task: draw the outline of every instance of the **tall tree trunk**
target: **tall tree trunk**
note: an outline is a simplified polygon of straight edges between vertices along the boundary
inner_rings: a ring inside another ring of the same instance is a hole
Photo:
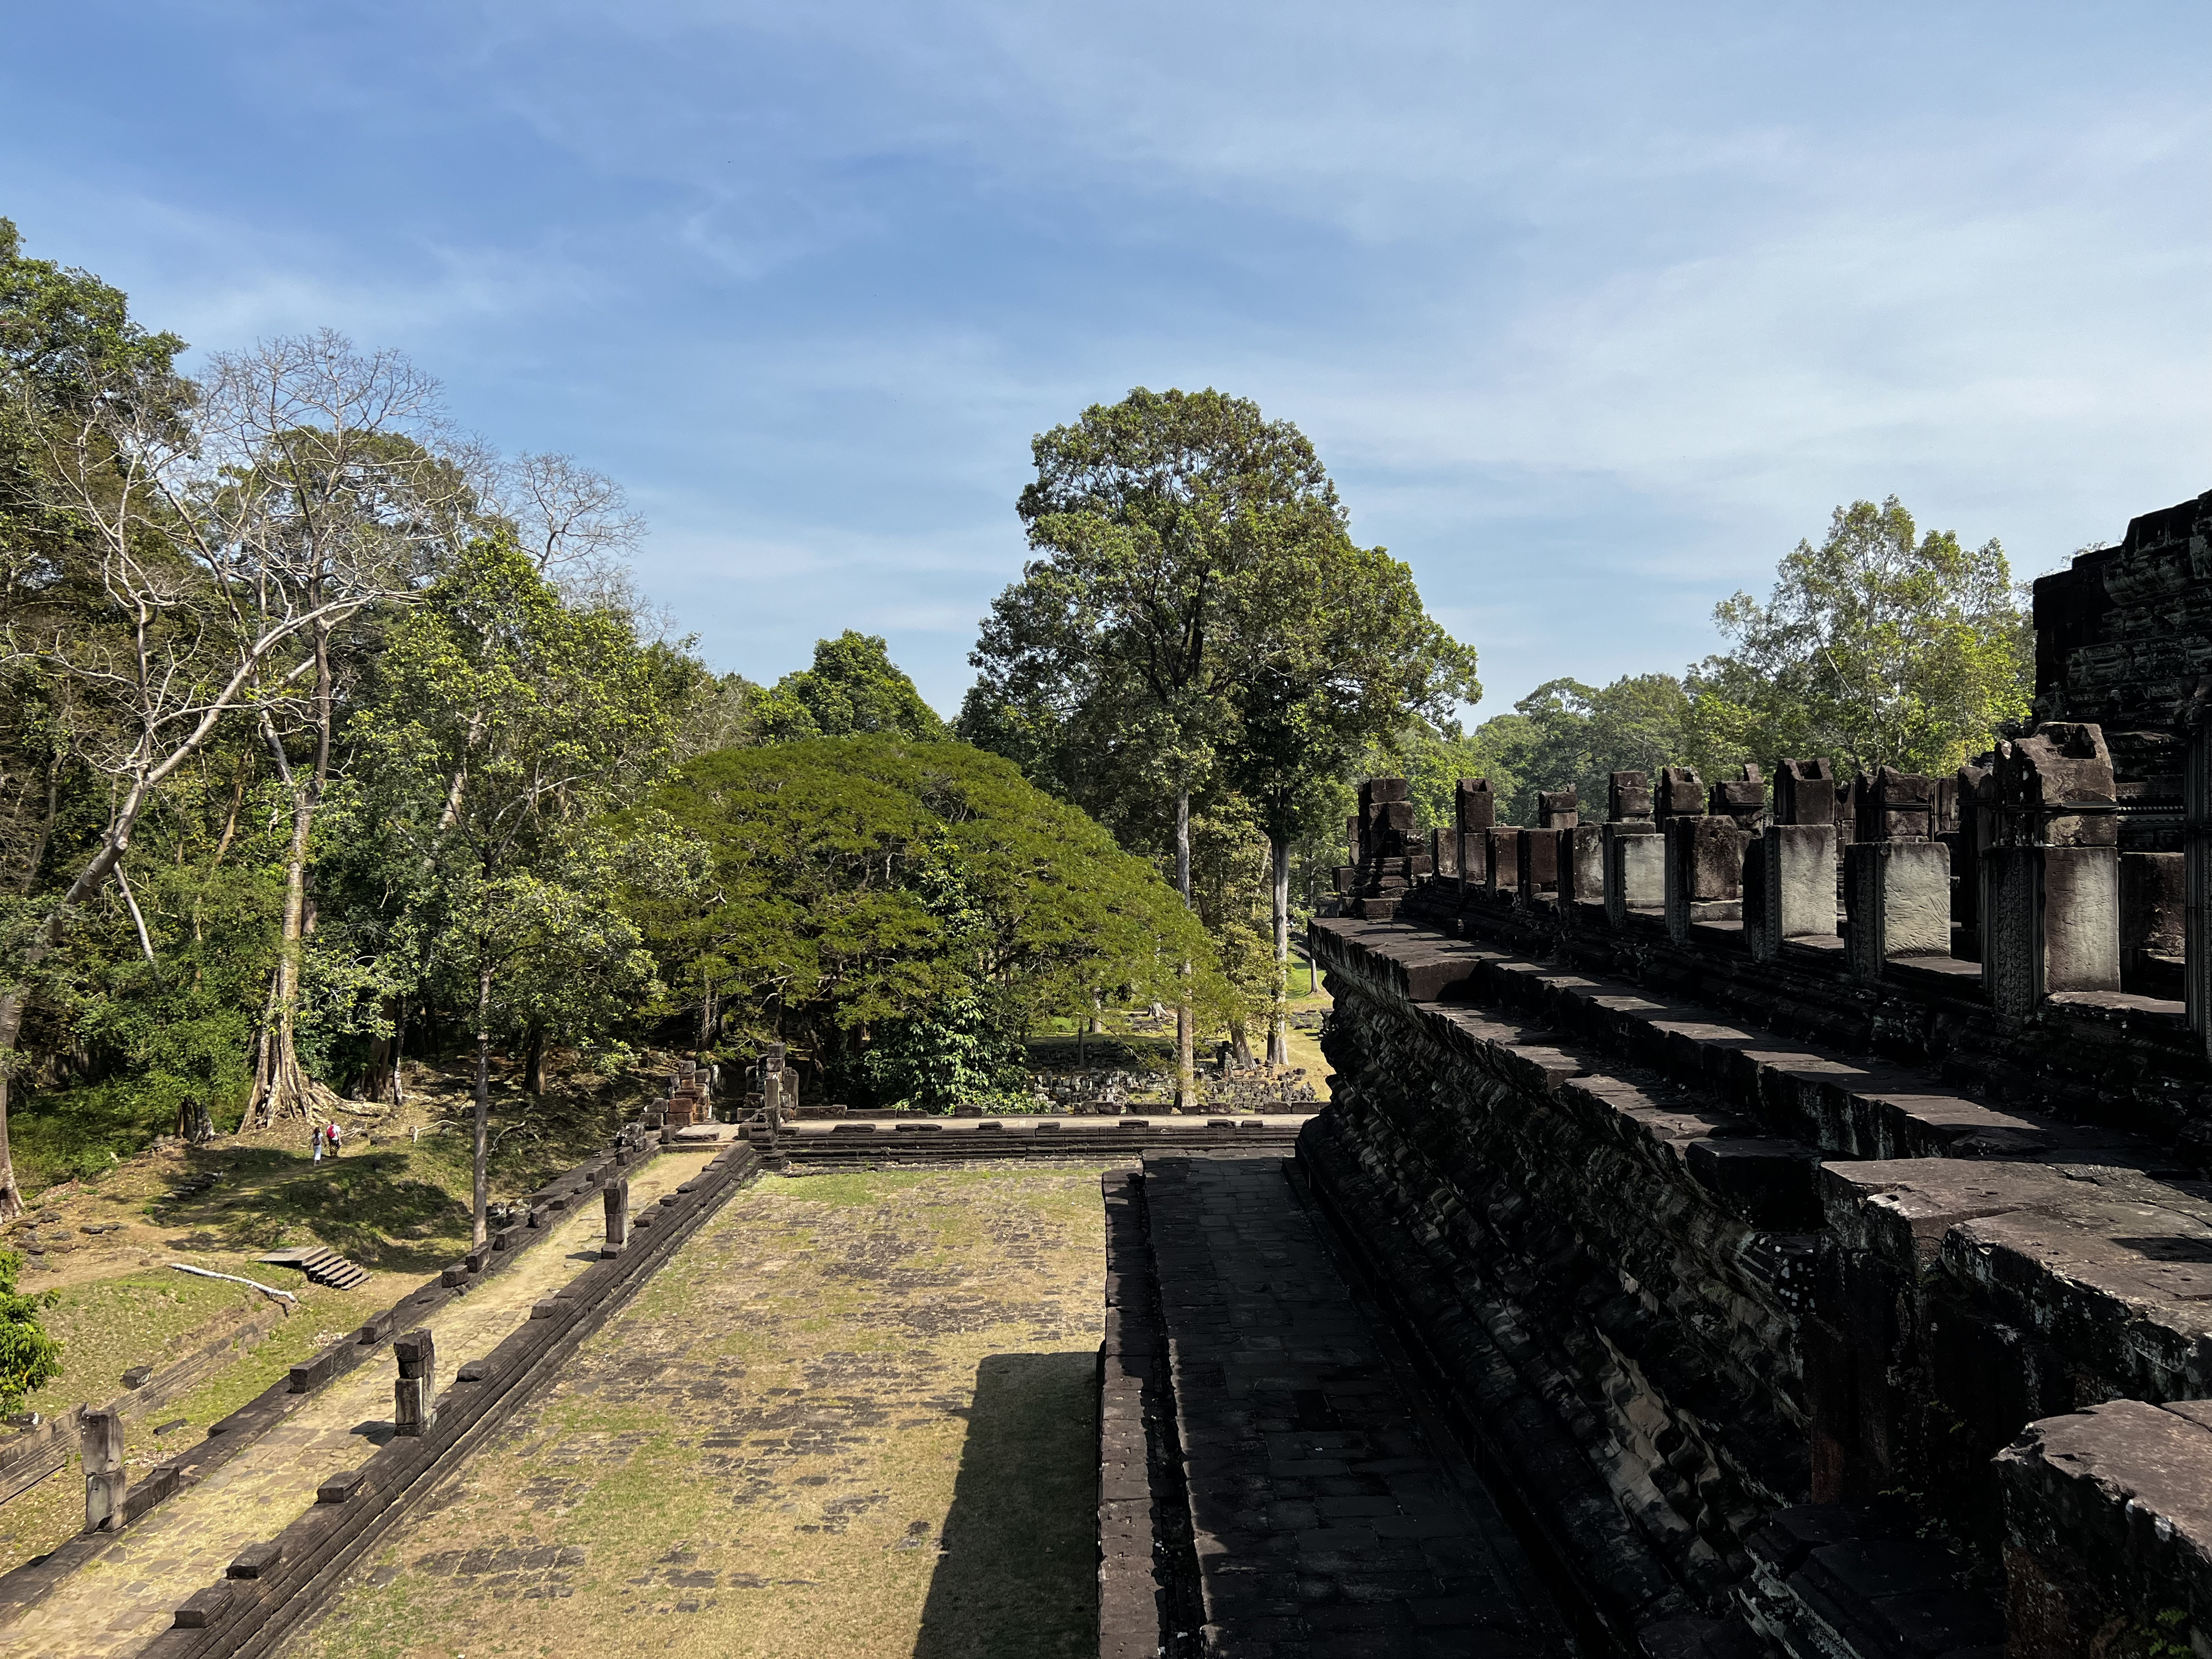
[[[492,973],[489,966],[480,969],[477,1017],[477,1066],[474,1097],[472,1198],[472,1244],[482,1248],[488,1241],[489,1058],[491,1037],[489,1024]]]
[[[1270,836],[1271,886],[1275,972],[1274,1002],[1269,1025],[1267,1060],[1270,1066],[1286,1066],[1289,1062],[1287,1042],[1287,980],[1289,959],[1289,898],[1290,850],[1287,841],[1279,836]]]
[[[1186,983],[1176,1008],[1176,1104],[1177,1111],[1194,1111],[1197,1108],[1194,1018]],[[1188,908],[1191,900],[1191,853],[1189,823],[1190,798],[1187,785],[1177,788],[1175,852],[1177,890]],[[1181,963],[1181,973],[1186,982],[1194,970],[1192,963]]]
[[[542,1024],[533,1024],[526,1036],[525,1074],[523,1086],[526,1092],[534,1097],[544,1094],[544,1063],[546,1047],[546,1033]]]
[[[264,1127],[279,1116],[305,1115],[312,1120],[328,1091],[307,1077],[296,1054],[296,1024],[307,910],[305,877],[313,822],[328,780],[331,745],[333,688],[329,658],[330,629],[319,623],[313,635],[315,676],[315,751],[312,769],[305,781],[295,781],[278,733],[264,714],[262,727],[284,782],[293,787],[295,822],[289,848],[273,1026],[264,1036],[265,1079],[258,1078],[251,1117]]]

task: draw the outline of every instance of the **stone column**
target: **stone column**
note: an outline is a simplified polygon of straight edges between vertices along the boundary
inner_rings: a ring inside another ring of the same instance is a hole
[[[1486,835],[1495,823],[1495,800],[1487,779],[1459,779],[1455,792],[1455,816],[1457,848],[1457,869],[1464,885],[1486,884],[1489,875]]]
[[[111,1408],[82,1411],[79,1422],[81,1460],[85,1479],[85,1531],[118,1531],[124,1524],[126,1484],[123,1422],[119,1413]]]
[[[1757,899],[1758,927],[1754,935],[1750,927],[1751,894],[1745,894],[1747,940],[1755,956],[1772,960],[1785,939],[1835,937],[1835,836],[1832,820],[1808,823],[1779,822],[1768,825],[1759,839],[1757,864],[1761,890]],[[1829,805],[1832,795],[1820,804]]]
[[[1577,907],[1583,905],[1602,906],[1606,893],[1603,853],[1603,825],[1579,824],[1560,834],[1559,845],[1558,887],[1561,919],[1571,923],[1577,919]]]
[[[1894,840],[1929,840],[1935,834],[1936,780],[1926,775],[1908,774],[1886,765],[1860,775],[1855,794],[1856,824],[1855,842]]]
[[[1982,859],[1983,979],[1992,1008],[2004,1019],[2026,1018],[2051,994],[2119,989],[2117,797],[2109,752],[2096,725],[2046,721],[2028,736],[2000,744],[1996,757],[1992,836]]]
[[[1748,834],[1759,830],[1765,819],[1765,787],[1759,766],[1745,763],[1738,778],[1716,782],[1710,788],[1706,809],[1709,816],[1730,817]]]
[[[1994,817],[1989,808],[1995,791],[1991,767],[1974,763],[1959,768],[1954,786],[1958,828],[1952,846],[1954,951],[1960,959],[1978,962],[1981,958],[1981,861],[1991,836]]]
[[[1850,927],[1850,957],[1853,972],[1863,980],[1880,979],[1885,963],[1909,956],[1949,956],[1950,943],[1950,852],[1946,845],[1928,839],[1860,841],[1845,848],[1846,907]]]
[[[629,1218],[629,1191],[627,1176],[611,1179],[603,1189],[603,1205],[605,1215],[605,1243],[601,1253],[604,1258],[614,1256],[628,1242]]]
[[[1835,809],[1835,787],[1831,763],[1824,758],[1780,760],[1773,781],[1772,822],[1778,824],[1827,824],[1832,830]]]
[[[1607,924],[1616,929],[1625,927],[1629,909],[1661,907],[1664,899],[1663,853],[1655,828],[1653,793],[1645,773],[1622,770],[1608,775],[1608,821],[1600,829],[1598,860]]]
[[[394,1339],[393,1346],[398,1373],[395,1384],[394,1434],[405,1437],[421,1437],[429,1432],[434,1424],[436,1411],[436,1374],[434,1333],[425,1327]]]
[[[1731,816],[1670,817],[1662,837],[1664,847],[1666,921],[1670,938],[1679,944],[1687,943],[1694,922],[1741,921],[1741,881],[1747,834]]]
[[[1557,890],[1559,832],[1547,829],[1522,830],[1514,837],[1516,862],[1516,899],[1524,907],[1532,905],[1544,894]]]
[[[1665,901],[1665,862],[1663,839],[1650,825],[1607,823],[1603,828],[1604,900],[1608,924],[1617,929],[1625,927],[1631,909],[1653,910],[1663,907]]]

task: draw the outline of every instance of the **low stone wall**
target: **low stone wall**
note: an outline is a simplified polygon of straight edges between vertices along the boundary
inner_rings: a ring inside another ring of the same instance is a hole
[[[561,1291],[534,1306],[530,1318],[485,1358],[465,1364],[438,1396],[435,1419],[428,1433],[390,1441],[360,1468],[325,1482],[315,1506],[268,1541],[243,1551],[223,1579],[205,1587],[178,1608],[175,1625],[140,1650],[146,1659],[214,1659],[214,1656],[264,1655],[319,1608],[335,1581],[447,1472],[503,1422],[730,1197],[757,1175],[762,1163],[751,1148],[736,1144],[713,1158],[698,1176],[631,1219],[632,1238],[617,1255],[586,1268]]]
[[[294,1413],[328,1382],[369,1359],[400,1329],[410,1328],[475,1285],[520,1260],[520,1252],[547,1237],[556,1218],[599,1189],[609,1176],[653,1154],[657,1139],[640,1126],[626,1126],[610,1147],[593,1154],[530,1196],[525,1219],[495,1232],[489,1243],[416,1288],[349,1333],[290,1369],[288,1376],[240,1409],[210,1426],[206,1437],[154,1468],[127,1490],[119,1525],[127,1527],[172,1497],[199,1483]],[[88,1531],[46,1556],[0,1575],[0,1624],[11,1620],[41,1599],[52,1587],[106,1546],[110,1534]],[[48,1449],[64,1460],[74,1444]]]
[[[1203,1613],[1200,1606],[1175,1424],[1166,1339],[1161,1326],[1158,1285],[1144,1216],[1143,1175],[1135,1170],[1116,1170],[1102,1178],[1106,1229],[1105,1330],[1099,1357],[1098,1628],[1100,1659],[1179,1659],[1195,1653]]]
[[[1465,926],[1457,939],[1393,922],[1317,921],[1311,938],[1336,1003],[1325,1037],[1336,1099],[1301,1136],[1300,1165],[1378,1285],[1462,1436],[1541,1544],[1624,1643],[1655,1650],[1772,1642],[1802,1656],[1964,1651],[1999,1640],[2005,1568],[2029,1546],[2032,1488],[1991,1461],[2035,1419],[2133,1397],[2147,1410],[2212,1391],[2212,1191],[2173,1162],[2169,1139],[2127,1104],[2083,1121],[2004,1098],[1869,1044],[1821,1040],[1865,1025],[1870,998],[1822,1014],[1801,978],[1727,964],[1640,981],[1567,953],[1525,954],[1526,933]],[[1727,986],[1712,1002],[1683,991]]]
[[[1254,1146],[1290,1151],[1304,1116],[1271,1122],[1254,1117],[1209,1121],[1170,1116],[975,1122],[939,1119],[879,1124],[857,1121],[783,1129],[775,1148],[797,1166],[871,1166],[957,1162],[1135,1157],[1147,1148]]]

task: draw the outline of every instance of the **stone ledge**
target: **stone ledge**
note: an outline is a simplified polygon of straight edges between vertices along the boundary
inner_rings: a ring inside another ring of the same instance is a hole
[[[2067,1659],[2087,1651],[2147,1650],[2152,1639],[2202,1651],[2212,1636],[2212,1401],[2180,1401],[2163,1407],[2124,1399],[2033,1424],[2020,1441],[2000,1455],[2013,1659]]]
[[[1414,1004],[1480,1004],[1503,1010],[1522,1009],[1544,1021],[1555,1038],[1599,1044],[1602,1050],[1654,1068],[1685,1086],[1710,1091],[1778,1133],[1803,1140],[1825,1153],[1858,1158],[1994,1157],[2064,1163],[2088,1162],[2151,1170],[2176,1167],[2150,1140],[2116,1131],[2066,1124],[2040,1113],[1991,1107],[1903,1066],[1778,1042],[1771,1034],[1735,1024],[1700,1005],[1657,995],[1635,985],[1522,958],[1492,945],[1451,939],[1405,924],[1321,919],[1311,924],[1310,939],[1323,966]]]

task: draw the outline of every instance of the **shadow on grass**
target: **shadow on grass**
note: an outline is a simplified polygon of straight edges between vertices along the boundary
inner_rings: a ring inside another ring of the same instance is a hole
[[[319,1164],[264,1149],[240,1149],[204,1159],[158,1207],[156,1220],[191,1231],[169,1241],[177,1247],[252,1250],[306,1242],[303,1233],[370,1269],[424,1273],[452,1258],[457,1238],[465,1238],[470,1225],[466,1206],[443,1187],[410,1173],[410,1161],[404,1152],[353,1152]],[[200,1179],[209,1174],[233,1177],[204,1187]]]
[[[1096,1358],[1090,1352],[992,1355],[980,1363],[963,1455],[916,1644],[915,1659],[1040,1659],[1091,1652],[1096,1647],[1095,1508],[1097,1486]]]

